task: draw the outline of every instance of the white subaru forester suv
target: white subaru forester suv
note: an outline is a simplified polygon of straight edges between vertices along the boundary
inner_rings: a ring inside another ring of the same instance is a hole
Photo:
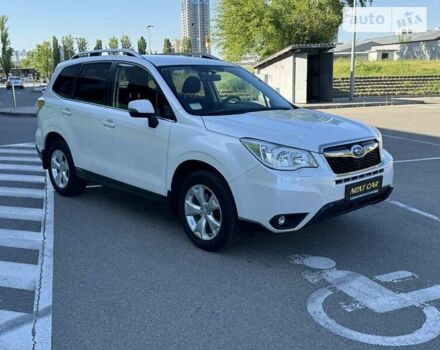
[[[393,158],[383,147],[381,135],[377,129],[352,120],[296,107],[259,79],[239,66],[212,58],[156,55],[142,56],[130,50],[103,50],[84,53],[58,65],[45,92],[37,102],[38,112],[37,148],[55,189],[62,196],[78,195],[90,181],[169,201],[171,207],[178,212],[186,234],[196,246],[209,251],[219,250],[232,240],[237,230],[239,219],[257,223],[276,233],[296,231],[313,222],[385,200],[392,193],[393,173]]]

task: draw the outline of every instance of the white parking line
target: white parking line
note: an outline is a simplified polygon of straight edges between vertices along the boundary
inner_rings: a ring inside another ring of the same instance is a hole
[[[45,177],[43,176],[31,175],[11,174],[0,174],[0,181],[12,182],[16,182],[37,183],[45,183]]]
[[[0,218],[7,219],[13,219],[33,221],[41,221],[44,213],[42,209],[26,208],[20,207],[0,206]]]
[[[13,288],[18,289],[31,290],[31,291],[35,290],[37,273],[38,273],[38,266],[36,265],[17,263],[0,261],[0,287]]]
[[[22,171],[27,172],[42,172],[45,170],[41,167],[43,166],[24,165],[8,164],[0,164],[0,170]]]
[[[0,148],[6,147],[7,148],[30,148],[34,149],[35,148],[35,144],[33,143],[23,143],[21,144],[3,145],[0,146]]]
[[[15,230],[0,229],[0,246],[16,248],[31,249],[38,250],[40,249],[42,236],[40,232],[23,231]]]
[[[21,149],[19,150],[8,148],[0,148],[0,154],[28,154],[37,155],[37,154],[36,150],[32,149],[34,150]]]
[[[0,187],[0,198],[1,196],[8,197],[27,198],[38,199],[43,199],[45,196],[45,192],[44,190],[36,189],[20,188],[6,187]]]
[[[0,324],[10,321],[22,316],[26,315],[26,314],[18,312],[10,311],[0,310]]]
[[[41,164],[41,159],[40,161],[39,157],[14,157],[4,156],[0,156],[0,161],[20,162],[29,162]]]
[[[434,215],[421,210],[410,206],[400,202],[392,200],[387,200],[387,202],[394,205],[412,212],[420,215],[438,222],[440,222],[440,218]]]
[[[32,335],[34,334],[33,340],[35,345],[34,350],[40,350],[51,349],[52,319],[52,300],[53,278],[53,247],[54,225],[54,190],[49,180],[46,188],[47,194],[45,205],[45,218],[42,230],[43,236],[43,243],[41,248],[39,265],[40,267],[40,273],[37,288],[35,308],[35,312],[36,316],[34,320]]]
[[[433,157],[429,158],[424,158],[416,159],[406,160],[402,160],[394,161],[394,163],[403,163],[418,162],[434,160],[440,160],[440,157]]]
[[[390,138],[398,139],[408,141],[424,144],[432,145],[440,147],[440,143],[436,143],[424,141],[408,138],[403,137],[399,137],[390,135],[382,134],[382,136]]]

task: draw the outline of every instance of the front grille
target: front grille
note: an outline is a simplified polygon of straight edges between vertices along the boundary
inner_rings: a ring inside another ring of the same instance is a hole
[[[341,174],[350,173],[367,169],[380,164],[381,163],[381,159],[379,147],[378,147],[361,158],[347,157],[326,157],[326,159],[335,174]],[[324,150],[324,154],[327,151],[335,150],[335,148]],[[353,144],[351,145],[346,145],[345,148],[350,149]],[[365,142],[362,142],[361,145],[365,144]],[[338,148],[341,149],[340,145]]]

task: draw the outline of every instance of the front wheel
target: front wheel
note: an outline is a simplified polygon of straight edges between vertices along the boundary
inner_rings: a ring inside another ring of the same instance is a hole
[[[85,181],[79,178],[76,173],[76,169],[73,161],[71,153],[67,144],[64,140],[58,140],[49,147],[48,158],[48,162],[49,174],[52,185],[59,194],[63,196],[73,196],[82,192],[86,185]]]
[[[179,192],[179,215],[185,231],[190,240],[198,247],[204,250],[211,251],[218,251],[234,241],[237,229],[237,217],[234,199],[226,183],[218,176],[210,172],[204,171],[200,171],[192,174],[187,178],[183,182]]]

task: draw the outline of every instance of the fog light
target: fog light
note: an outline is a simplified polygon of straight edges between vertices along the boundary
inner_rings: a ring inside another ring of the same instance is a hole
[[[285,230],[292,229],[299,225],[307,215],[307,213],[298,213],[294,214],[282,214],[274,216],[270,221],[270,225],[274,228],[278,230]]]
[[[284,217],[283,215],[279,217],[278,220],[278,224],[279,226],[283,226],[285,224],[286,220],[285,215]]]

